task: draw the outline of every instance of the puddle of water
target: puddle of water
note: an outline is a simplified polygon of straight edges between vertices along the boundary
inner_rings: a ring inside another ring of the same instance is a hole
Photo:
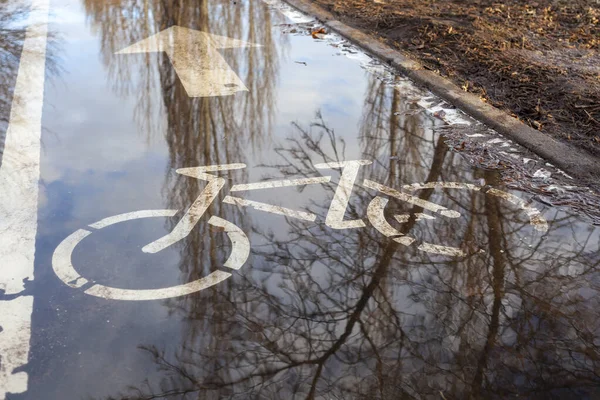
[[[600,231],[571,211],[538,203],[532,194],[504,187],[498,171],[474,168],[447,145],[438,128],[451,124],[472,127],[477,123],[398,76],[333,34],[313,40],[314,21],[278,3],[218,0],[182,3],[54,0],[51,6],[56,49],[53,55],[61,73],[46,80],[41,163],[42,184],[36,262],[35,298],[28,392],[14,397],[22,399],[191,397],[368,398],[397,398],[399,393],[418,398],[489,398],[516,395],[568,398],[596,396],[597,299]],[[168,53],[116,54],[123,49],[175,25],[263,46],[217,50],[248,90],[228,96],[191,98]],[[207,187],[207,182],[175,172],[181,168],[242,163],[247,167],[212,173],[225,179],[199,224],[186,236],[158,254],[143,253],[143,247],[174,230],[186,211]],[[108,299],[83,293],[95,284],[117,289],[151,290],[190,283],[217,272],[231,274],[221,282],[187,296],[142,302]],[[71,262],[88,283],[72,289],[60,280],[52,269],[55,248],[80,228],[92,232],[73,249]],[[141,210],[174,210],[171,215],[89,227],[103,218]],[[238,226],[252,249],[240,269],[225,268],[232,252],[243,259],[243,239],[208,217],[217,216]],[[466,184],[440,188],[418,184],[439,181]],[[336,230],[340,215],[355,227]],[[347,160],[369,160],[354,166],[331,165]],[[234,187],[262,181],[262,190]],[[309,185],[274,183],[301,180]],[[473,136],[489,142],[497,137]]]

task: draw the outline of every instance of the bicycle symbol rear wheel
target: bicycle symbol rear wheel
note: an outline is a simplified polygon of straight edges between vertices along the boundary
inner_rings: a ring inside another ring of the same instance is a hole
[[[85,294],[107,299],[132,301],[155,300],[178,297],[194,293],[215,285],[231,277],[231,273],[219,270],[213,272],[206,276],[191,282],[180,285],[156,289],[126,289],[110,287],[90,281],[80,275],[72,263],[72,255],[77,245],[94,232],[112,225],[136,219],[164,217],[174,217],[179,210],[160,209],[162,210],[145,210],[122,214],[106,218],[87,226],[92,229],[79,229],[62,241],[56,249],[53,255],[52,263],[55,273],[67,286],[77,289],[83,289]],[[232,244],[231,254],[223,266],[229,269],[238,270],[246,261],[249,256],[250,250],[249,240],[244,232],[233,223],[213,215],[208,221],[210,225],[224,229]]]

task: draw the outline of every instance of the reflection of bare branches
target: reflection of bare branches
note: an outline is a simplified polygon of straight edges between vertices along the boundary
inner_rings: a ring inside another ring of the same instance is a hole
[[[36,10],[30,10],[22,4],[6,0],[0,0],[0,81],[2,84],[0,86],[0,163],[2,158],[4,138],[8,122],[11,107],[10,107],[13,96],[14,85],[17,75],[26,27],[22,23],[28,23],[26,17],[30,14],[35,14]],[[59,48],[59,36],[55,33],[49,31],[48,36],[46,54],[46,72],[48,76],[55,76],[59,74],[60,70],[58,63],[57,56]]]
[[[109,71],[115,90],[122,96],[137,96],[136,119],[142,132],[154,137],[164,130],[155,115],[165,112],[172,118],[176,118],[189,129],[195,128],[187,122],[209,117],[220,133],[226,133],[232,137],[239,134],[253,145],[259,145],[263,137],[269,134],[272,118],[274,87],[277,82],[277,73],[280,54],[285,48],[285,42],[275,43],[272,16],[267,7],[262,2],[250,2],[234,5],[224,0],[204,0],[191,4],[180,2],[125,0],[114,2],[87,0],[84,3],[93,27],[101,30],[103,60]],[[117,51],[174,25],[182,26],[193,29],[261,44],[262,48],[230,49],[222,52],[231,68],[240,75],[250,92],[219,99],[201,99],[197,102],[191,100],[177,88],[180,84],[167,56],[159,53],[150,53],[134,56],[114,55]],[[210,113],[197,113],[196,106],[202,107],[199,103],[210,105]]]
[[[152,382],[127,394],[126,398],[274,398],[355,398],[359,399],[440,398],[488,398],[518,395],[550,397],[569,386],[586,393],[598,383],[599,352],[596,346],[598,327],[593,309],[597,306],[593,293],[598,294],[598,256],[590,258],[590,252],[598,251],[598,231],[571,232],[570,247],[564,245],[571,219],[555,217],[545,238],[534,236],[526,216],[492,196],[465,192],[450,193],[428,190],[418,194],[454,209],[467,210],[463,241],[475,250],[462,260],[447,260],[410,250],[395,242],[386,242],[372,229],[334,231],[323,224],[310,225],[289,219],[287,236],[275,236],[254,222],[254,243],[261,237],[265,240],[255,246],[251,268],[240,271],[231,286],[194,300],[203,306],[173,308],[187,319],[191,335],[182,347],[173,353],[153,346],[144,347],[164,375],[160,383]],[[283,162],[272,167],[285,176],[314,176],[313,163],[345,159],[343,144],[319,114],[309,130],[295,124],[298,134],[277,150]],[[468,172],[454,167],[442,139],[423,141],[415,151],[430,154],[428,168],[417,173],[431,181]],[[405,154],[403,141],[396,139],[397,147],[367,145],[376,165],[364,173],[392,182],[400,170],[409,175],[415,158],[396,160],[396,165],[387,169],[382,161],[392,154]],[[398,227],[403,232],[439,240],[453,237],[450,230],[411,219]],[[347,219],[361,216],[373,195],[356,187]],[[307,209],[322,217],[328,210],[328,201],[313,199]],[[498,183],[496,174],[487,171],[482,177],[491,185]],[[389,213],[407,206],[390,204]],[[334,186],[327,187],[330,199]],[[411,213],[423,211],[413,207]]]
[[[9,0],[1,0],[0,5],[0,81],[4,83],[0,87],[0,110],[2,110],[0,117],[0,123],[5,124],[8,122],[8,114],[10,110],[10,102],[12,95],[10,82],[14,81],[18,67],[20,54],[24,37],[24,30],[11,29],[11,25],[16,20],[23,18],[26,14],[24,8],[11,8]]]
[[[185,209],[190,206],[200,193],[205,183],[175,173],[176,168],[244,162],[248,149],[259,149],[265,139],[271,134],[280,52],[285,49],[285,37],[280,43],[276,43],[277,34],[271,30],[275,24],[271,13],[264,3],[255,1],[233,3],[227,0],[203,0],[192,2],[121,0],[114,2],[83,0],[92,26],[101,31],[103,58],[115,90],[120,96],[135,96],[137,100],[136,117],[139,127],[149,138],[163,136],[169,151],[169,163],[163,190],[168,208]],[[221,52],[231,68],[240,76],[249,90],[231,96],[207,98],[190,98],[181,84],[168,56],[164,53],[121,56],[113,53],[174,25],[260,44],[260,48],[227,49]],[[180,280],[184,282],[200,278],[222,265],[227,249],[220,244],[229,242],[224,233],[210,231],[207,224],[199,224],[186,239],[177,244],[181,255],[179,262]],[[167,301],[172,310],[193,315],[204,311],[198,299],[210,292],[216,302],[217,290],[212,289],[201,294]],[[184,345],[193,348],[199,338],[198,331],[204,329],[206,342],[200,346],[209,346],[222,334],[217,325],[212,324],[199,328],[195,324],[184,335]],[[217,201],[208,212],[222,216],[243,228],[249,225]],[[229,171],[228,178],[240,180],[246,176],[246,171]],[[222,290],[232,282],[227,281],[218,290]],[[175,222],[171,221],[167,228],[172,228]]]
[[[164,133],[169,150],[170,163],[164,188],[169,208],[184,209],[191,205],[202,189],[203,183],[173,173],[176,168],[242,162],[248,147],[257,148],[270,135],[274,106],[274,89],[276,84],[280,49],[284,43],[275,43],[270,10],[259,1],[234,6],[226,0],[204,0],[193,3],[180,2],[124,0],[113,2],[86,0],[85,5],[93,27],[101,30],[103,59],[112,77],[115,89],[122,96],[137,96],[136,118],[141,129],[151,136],[158,132]],[[233,70],[240,74],[249,90],[232,96],[209,98],[190,98],[181,84],[168,56],[164,53],[121,56],[113,53],[134,43],[175,25],[261,44],[261,48],[225,49],[223,55]],[[183,281],[206,274],[218,264],[215,258],[217,242],[205,226],[198,226],[182,244],[181,277]],[[229,178],[245,176],[243,171],[229,172]],[[224,211],[214,204],[211,211],[224,216]],[[228,218],[242,226],[242,221],[237,221],[234,214]],[[165,118],[156,117],[164,114]]]

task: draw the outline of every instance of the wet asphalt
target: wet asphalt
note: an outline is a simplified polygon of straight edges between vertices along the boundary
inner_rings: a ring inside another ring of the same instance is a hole
[[[329,399],[599,398],[599,351],[600,229],[576,209],[548,205],[532,193],[507,184],[499,171],[460,153],[461,146],[441,135],[445,127],[461,128],[520,162],[526,152],[404,79],[333,34],[314,34],[316,22],[279,2],[212,0],[172,2],[128,0],[51,0],[43,103],[34,280],[27,282],[24,293],[13,295],[0,291],[0,304],[25,294],[33,297],[30,340],[18,341],[28,352],[28,363],[15,371],[28,374],[26,390],[12,392],[0,373],[0,399]],[[1,39],[0,141],[4,142],[12,105],[23,33],[22,18],[9,1],[0,13],[0,27],[16,34]],[[249,46],[223,41],[213,49],[223,58],[217,65],[197,46],[209,36],[170,36],[152,52],[116,53],[174,26],[260,45]],[[154,255],[141,249],[192,219],[199,198],[207,194],[208,181],[223,182],[185,237]],[[81,229],[90,233],[69,250],[67,261],[80,277],[62,278],[57,248]],[[171,216],[137,217],[95,229],[89,226],[108,217],[144,210],[172,210]],[[183,296],[176,290],[165,298],[139,299],[138,295],[192,283],[205,282],[201,288]],[[209,180],[177,173],[177,169],[234,164],[246,166],[212,172]],[[322,179],[309,185],[280,184],[262,189],[235,191],[234,185],[260,182]],[[184,81],[197,83],[200,75],[233,94],[194,92]],[[537,182],[559,173],[533,157]],[[233,224],[241,234],[208,222],[214,216]],[[0,290],[2,278],[13,264],[0,261]],[[461,214],[455,219],[434,210],[433,206]],[[176,39],[183,42],[176,59],[170,49]],[[407,195],[374,189],[366,180]],[[351,177],[352,160],[364,160]],[[88,292],[91,287],[116,288],[112,291]],[[0,327],[11,323],[8,315],[0,315]],[[130,299],[118,299],[121,288],[131,294]],[[6,329],[0,331],[0,340],[11,340]],[[227,275],[220,283],[204,278]],[[204,71],[190,76],[190,65]]]

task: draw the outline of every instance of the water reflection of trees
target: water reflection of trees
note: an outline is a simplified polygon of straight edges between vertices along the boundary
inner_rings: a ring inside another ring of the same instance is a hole
[[[123,96],[134,96],[138,99],[136,117],[141,129],[148,134],[165,131],[156,114],[166,112],[168,137],[174,136],[181,140],[191,135],[206,135],[201,142],[194,138],[194,148],[210,142],[210,137],[219,134],[230,137],[233,148],[228,149],[230,156],[241,149],[237,135],[255,145],[260,144],[262,138],[270,132],[275,87],[281,52],[285,51],[285,41],[274,43],[277,37],[272,30],[274,23],[272,14],[263,3],[251,1],[230,2],[225,0],[208,0],[179,2],[124,0],[107,2],[92,0],[83,1],[93,29],[100,30],[102,57],[107,68],[115,91]],[[167,55],[163,53],[148,53],[136,55],[114,55],[117,51],[175,25],[260,44],[260,48],[227,49],[222,51],[229,65],[241,78],[250,91],[227,97],[190,99],[181,85]],[[186,162],[203,161],[201,153],[194,157],[186,158]]]
[[[15,29],[11,27],[15,19],[23,18],[25,11],[21,8],[12,8],[9,0],[2,0],[0,3],[0,80],[0,110],[0,131],[3,136],[8,120],[10,109],[10,103],[12,96],[12,88],[9,82],[14,82],[19,63],[20,54],[24,37],[24,31]]]
[[[24,3],[5,0],[0,0],[0,164],[2,159],[4,137],[8,125],[14,88],[18,70],[26,28],[28,23],[36,23],[35,18],[27,19],[30,14],[35,14],[37,10],[31,10]],[[55,32],[49,32],[47,36],[46,61],[46,72],[48,76],[57,76],[60,72],[57,56],[60,48],[60,38]]]
[[[384,239],[373,229],[333,231],[320,222],[314,226],[288,219],[288,235],[275,236],[257,221],[252,224],[253,256],[250,263],[232,278],[233,284],[170,302],[173,311],[186,320],[187,330],[183,345],[174,351],[154,346],[143,346],[163,376],[117,398],[362,398],[366,399],[431,398],[498,398],[517,395],[532,398],[578,398],[598,395],[598,296],[599,231],[574,228],[574,218],[557,213],[550,221],[547,235],[536,235],[524,215],[494,196],[458,191],[427,190],[418,195],[464,213],[459,224],[411,220],[396,227],[404,233],[439,242],[448,241],[469,251],[462,260],[433,256]],[[500,185],[495,172],[465,170],[432,129],[434,124],[393,92],[373,80],[366,102],[365,127],[362,133],[362,154],[376,162],[363,171],[366,177],[394,186],[417,181],[471,181],[482,179],[489,185]],[[296,124],[297,131],[279,151],[282,163],[273,166],[279,174],[296,177],[316,175],[312,163],[346,158],[343,142],[319,115],[310,130]],[[346,219],[362,216],[373,194],[357,188]],[[323,218],[330,203],[313,199],[305,208]],[[388,212],[422,212],[413,206],[391,202]],[[334,186],[325,187],[331,197]]]
[[[163,135],[169,151],[169,162],[165,175],[164,194],[167,209],[187,209],[200,193],[206,183],[174,173],[176,168],[244,162],[248,153],[259,149],[271,133],[280,57],[286,46],[285,39],[272,30],[276,23],[272,13],[264,3],[255,1],[204,0],[179,2],[126,0],[113,1],[83,0],[92,28],[100,30],[102,56],[115,92],[121,96],[136,98],[135,118],[141,131],[150,139]],[[117,51],[175,25],[260,44],[258,48],[242,48],[221,50],[230,67],[240,76],[249,91],[223,97],[190,98],[181,84],[168,56],[164,53],[115,55]],[[180,249],[180,281],[185,282],[204,276],[222,264],[224,253],[221,243],[228,240],[225,235],[210,230],[207,224],[200,224],[186,239],[177,244]],[[242,227],[250,227],[237,214],[221,206],[219,199],[210,208],[209,213],[222,216]],[[186,308],[191,314],[196,307],[194,295],[181,300],[186,304],[170,304],[175,308]],[[243,180],[247,175],[244,169],[227,173],[230,179]],[[220,334],[215,324],[202,327],[216,337]],[[168,222],[167,229],[172,229],[176,221]],[[187,336],[196,336],[193,327]]]

